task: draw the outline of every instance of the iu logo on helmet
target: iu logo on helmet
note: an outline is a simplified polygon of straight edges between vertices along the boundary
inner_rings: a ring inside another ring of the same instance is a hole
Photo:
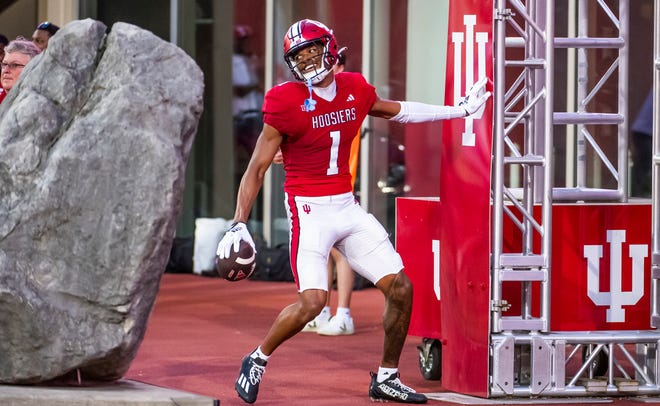
[[[470,88],[475,82],[474,68],[475,48],[476,43],[477,49],[476,55],[477,59],[477,80],[486,76],[486,45],[488,42],[488,32],[475,32],[476,20],[476,15],[464,15],[464,32],[452,32],[452,40],[454,51],[454,65],[453,104],[456,105],[460,102],[466,90]],[[462,146],[475,146],[475,134],[473,128],[474,118],[468,117],[465,120],[465,127],[462,137]],[[465,72],[463,72],[462,58],[463,44],[465,47]],[[466,87],[461,87],[463,79]]]
[[[648,244],[629,244],[628,254],[632,261],[632,290],[624,292],[622,286],[622,260],[623,244],[626,239],[626,230],[607,230],[607,241],[610,245],[610,292],[603,292],[599,291],[600,269],[600,260],[603,255],[603,245],[584,245],[584,256],[587,260],[587,267],[588,275],[587,284],[588,296],[597,306],[608,306],[605,320],[609,323],[625,321],[625,311],[622,306],[637,304],[644,294],[644,262],[648,255]]]

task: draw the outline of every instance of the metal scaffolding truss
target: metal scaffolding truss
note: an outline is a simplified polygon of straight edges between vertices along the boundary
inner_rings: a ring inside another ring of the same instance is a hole
[[[629,0],[618,0],[618,10],[610,9],[604,0],[574,0],[577,32],[564,38],[555,37],[555,2],[551,0],[496,0],[494,13],[495,93],[492,196],[493,210],[491,266],[490,396],[570,396],[596,394],[659,394],[660,367],[656,355],[660,339],[658,330],[561,332],[549,331],[551,271],[551,221],[553,200],[574,201],[604,200],[626,202],[627,198],[627,107]],[[660,0],[655,0],[655,77],[653,187],[652,326],[660,326],[660,261],[658,183],[660,172],[659,108],[660,80]],[[571,111],[554,112],[555,52],[558,48],[574,50],[576,57],[576,80],[566,86],[575,89],[575,105]],[[576,155],[570,158],[575,166],[575,176],[567,176],[567,185],[553,188],[553,134],[558,126],[567,126],[567,134],[575,134]],[[596,156],[612,177],[616,187],[609,189],[587,184],[586,153]],[[589,77],[587,52],[594,49],[612,49],[617,56],[600,78]],[[617,36],[605,38],[589,37],[589,8],[597,7],[607,16]],[[617,80],[618,106],[616,112],[599,112],[593,100],[607,80]],[[609,159],[591,131],[598,126],[616,126],[618,153],[616,159]],[[509,306],[503,297],[503,284],[511,281],[520,282],[521,314],[502,316]],[[521,236],[521,252],[504,252],[503,224],[507,219],[512,221]],[[604,366],[609,369],[605,379],[594,379],[595,370]],[[539,294],[532,295],[532,284],[540,285]],[[532,316],[532,305],[540,310],[537,317]]]
[[[655,23],[654,30],[654,69],[653,86],[654,92],[653,107],[654,111],[653,118],[653,142],[652,209],[652,243],[653,251],[652,255],[651,282],[652,303],[651,316],[651,325],[656,328],[660,328],[660,302],[659,298],[660,294],[660,217],[660,164],[660,0],[655,0],[654,19]]]

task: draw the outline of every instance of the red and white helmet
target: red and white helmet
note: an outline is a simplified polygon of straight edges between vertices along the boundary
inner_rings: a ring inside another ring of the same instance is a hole
[[[332,30],[323,24],[317,21],[308,19],[304,19],[293,24],[287,31],[284,37],[284,59],[296,79],[302,81],[310,80],[314,83],[318,83],[325,78],[337,61],[338,53],[338,47],[337,42]],[[323,60],[322,66],[314,71],[304,73],[300,72],[295,63],[294,58],[298,51],[315,43],[319,43],[324,47]]]

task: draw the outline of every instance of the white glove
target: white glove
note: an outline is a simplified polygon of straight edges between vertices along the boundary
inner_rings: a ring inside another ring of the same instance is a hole
[[[220,258],[229,258],[232,246],[234,251],[238,253],[241,240],[248,242],[256,252],[255,245],[245,223],[241,222],[235,222],[225,234],[219,243],[217,248],[216,253]]]
[[[474,115],[476,119],[480,118],[483,113],[485,103],[491,95],[491,92],[486,92],[485,87],[488,79],[484,76],[467,91],[465,98],[458,104],[466,110],[466,116]]]

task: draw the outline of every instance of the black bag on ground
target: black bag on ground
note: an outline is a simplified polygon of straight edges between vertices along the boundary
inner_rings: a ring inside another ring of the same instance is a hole
[[[290,264],[290,260],[288,248],[288,244],[280,244],[274,247],[268,247],[262,246],[257,252],[255,270],[249,279],[261,281],[276,281],[293,282],[294,280]]]
[[[165,272],[168,273],[193,273],[193,257],[194,237],[176,237],[173,241],[169,258]]]

